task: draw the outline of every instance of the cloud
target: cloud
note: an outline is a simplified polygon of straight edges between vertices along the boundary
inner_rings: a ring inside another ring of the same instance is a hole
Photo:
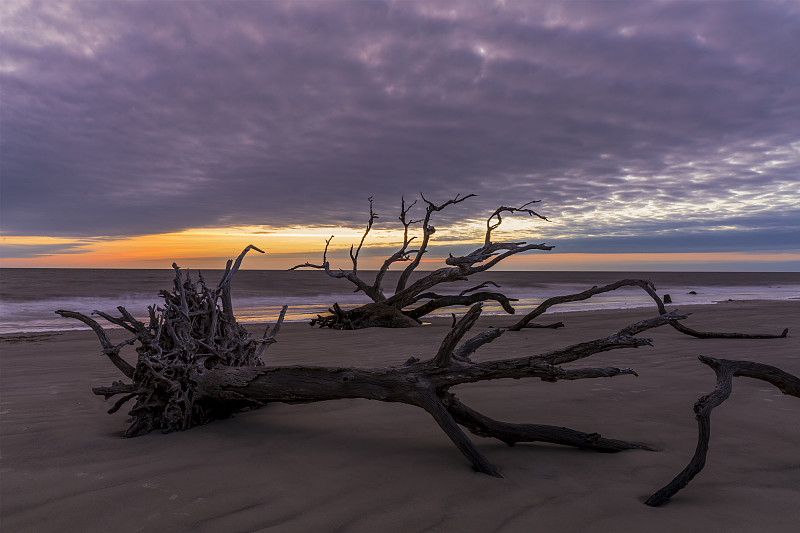
[[[530,2],[270,2],[106,2],[8,3],[0,36],[2,88],[2,229],[7,235],[125,236],[232,225],[363,225],[367,196],[374,196],[380,212],[395,212],[400,196],[413,197],[420,191],[437,202],[470,191],[480,196],[440,214],[442,225],[466,216],[482,218],[499,205],[543,199],[537,208],[555,223],[544,228],[547,238],[608,237],[607,245],[630,249],[637,240],[676,230],[695,235],[725,219],[730,236],[763,230],[750,222],[772,217],[789,227],[799,227],[800,133],[800,16],[796,4],[773,2],[650,2],[644,3]],[[679,249],[688,238],[670,237],[663,245]],[[746,239],[733,239],[725,245],[751,247]],[[722,234],[708,230],[706,242]]]
[[[4,243],[1,250],[0,257],[20,259],[65,254],[80,254],[85,252],[85,243],[77,243],[47,244],[8,244]]]

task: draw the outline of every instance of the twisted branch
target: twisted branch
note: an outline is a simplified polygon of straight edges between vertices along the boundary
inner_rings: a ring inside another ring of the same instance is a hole
[[[664,303],[657,293],[655,287],[650,281],[634,279],[625,279],[601,287],[595,286],[583,292],[552,297],[544,301],[514,324],[507,328],[511,331],[518,331],[528,326],[530,322],[553,306],[565,303],[586,300],[598,294],[612,291],[627,286],[638,287],[645,291],[655,303],[659,313],[663,315],[667,313]],[[669,324],[675,329],[685,334],[699,338],[727,338],[750,339],[782,338],[787,336],[788,328],[779,334],[755,333],[699,332],[677,321],[673,321]]]
[[[715,389],[710,393],[701,397],[693,406],[698,426],[698,440],[695,453],[687,466],[670,482],[651,496],[645,503],[654,507],[662,505],[683,488],[704,468],[710,440],[710,416],[713,409],[723,403],[730,395],[732,391],[733,377],[740,376],[762,380],[773,385],[785,394],[800,398],[800,378],[773,366],[747,361],[730,360],[699,356],[699,360],[714,369],[717,379]]]

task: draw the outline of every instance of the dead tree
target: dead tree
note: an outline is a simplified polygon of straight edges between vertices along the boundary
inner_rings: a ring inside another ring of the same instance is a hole
[[[800,398],[800,378],[786,372],[773,366],[747,361],[738,361],[699,356],[700,361],[712,368],[716,373],[717,381],[714,391],[701,397],[693,406],[698,426],[698,440],[695,453],[686,468],[664,487],[652,495],[645,503],[650,506],[661,506],[691,481],[704,467],[710,441],[710,416],[713,409],[723,403],[731,395],[733,377],[738,376],[748,377],[768,382],[778,388],[782,393]]]
[[[370,206],[369,219],[357,248],[353,245],[350,249],[351,271],[333,270],[327,258],[328,250],[332,237],[326,240],[322,264],[317,265],[307,262],[289,269],[312,268],[324,270],[329,277],[348,279],[355,287],[355,292],[364,292],[373,302],[345,311],[336,302],[330,307],[328,315],[319,315],[310,324],[336,329],[357,329],[369,327],[411,327],[419,325],[421,318],[441,308],[455,306],[469,306],[479,302],[497,301],[508,314],[516,313],[512,303],[516,300],[500,292],[483,289],[496,284],[490,281],[449,296],[430,291],[434,287],[443,283],[467,280],[471,275],[488,270],[511,255],[531,250],[551,250],[553,246],[520,242],[492,243],[492,232],[502,224],[503,214],[522,213],[542,219],[548,219],[529,208],[531,201],[519,207],[500,206],[487,219],[483,245],[465,256],[457,257],[449,256],[445,262],[450,266],[436,269],[409,285],[409,280],[426,252],[435,229],[431,224],[431,216],[451,205],[460,203],[475,195],[458,196],[438,206],[421,195],[427,207],[422,220],[411,220],[409,214],[416,201],[407,206],[402,198],[399,219],[403,227],[403,241],[399,249],[384,261],[370,285],[359,275],[358,258],[367,237],[379,216],[374,212],[372,198],[369,198]],[[667,312],[653,284],[649,281],[637,279],[626,279],[600,287],[596,286],[579,293],[550,297],[506,329],[516,332],[524,328],[563,327],[562,322],[546,325],[531,322],[552,307],[564,303],[586,300],[596,295],[626,287],[639,287],[653,299],[661,316]],[[674,320],[669,324],[682,333],[700,338],[778,338],[787,336],[788,329],[779,334],[755,333],[700,332]],[[409,262],[400,275],[393,295],[387,297],[383,287],[384,279],[391,265],[397,262]],[[416,237],[410,235],[410,227],[421,222],[422,239],[418,248],[409,249]]]
[[[330,314],[313,319],[311,324],[336,329],[358,329],[368,327],[412,327],[421,324],[420,318],[438,309],[448,306],[467,306],[490,300],[497,301],[508,313],[513,313],[512,299],[499,292],[480,290],[488,287],[487,282],[453,295],[441,295],[430,290],[441,283],[467,280],[471,275],[488,270],[512,255],[531,250],[551,250],[553,246],[520,242],[492,242],[492,232],[502,224],[504,214],[522,213],[544,220],[548,220],[528,207],[535,202],[529,202],[519,207],[500,206],[487,219],[483,245],[466,255],[458,257],[450,255],[445,262],[448,266],[433,271],[410,284],[410,278],[419,265],[436,230],[431,223],[432,215],[452,205],[460,203],[476,195],[470,194],[463,197],[459,195],[441,204],[436,204],[421,196],[426,205],[424,217],[419,220],[412,220],[408,214],[417,201],[407,205],[402,198],[399,219],[403,227],[403,241],[399,249],[384,261],[370,285],[359,275],[358,259],[366,238],[379,216],[373,210],[372,198],[369,198],[370,213],[366,228],[358,245],[350,247],[351,270],[332,270],[327,258],[328,249],[333,236],[326,240],[322,263],[318,265],[307,262],[289,269],[308,268],[322,269],[331,277],[348,279],[355,287],[355,292],[364,292],[373,302],[353,309],[343,310],[335,303],[329,310]],[[400,275],[392,295],[387,296],[383,286],[384,279],[391,265],[397,262],[409,262]],[[410,228],[421,223],[422,237],[417,248],[409,249],[416,236],[410,236]]]
[[[183,430],[230,415],[242,409],[258,408],[272,402],[306,403],[347,398],[359,398],[409,404],[427,411],[477,471],[494,476],[501,475],[458,426],[480,436],[496,438],[510,445],[520,442],[548,442],[601,452],[649,448],[645,445],[611,439],[558,426],[507,423],[491,419],[467,406],[449,390],[456,385],[505,378],[536,378],[546,381],[585,379],[637,374],[631,368],[613,367],[566,368],[562,366],[601,352],[651,345],[651,340],[636,335],[685,317],[671,312],[638,322],[609,336],[535,355],[488,361],[472,361],[473,352],[502,335],[505,329],[490,329],[463,341],[481,314],[482,304],[477,302],[452,328],[432,357],[412,358],[403,366],[380,368],[301,366],[269,366],[261,359],[265,348],[274,341],[283,318],[283,312],[271,334],[268,327],[262,339],[253,339],[235,319],[230,301],[230,283],[245,254],[254,247],[249,245],[233,264],[229,261],[223,278],[215,288],[209,288],[201,276],[195,283],[176,266],[173,291],[162,291],[163,305],[150,307],[148,324],[135,319],[124,307],[119,307],[120,317],[94,312],[134,336],[114,346],[99,322],[81,313],[59,310],[61,316],[78,319],[92,328],[103,346],[103,352],[129,381],[114,381],[111,386],[94,388],[92,392],[107,398],[122,396],[108,412],[117,412],[127,401],[136,400],[130,412],[131,424],[124,435],[131,437],[158,429],[164,432]],[[127,345],[136,345],[137,361],[132,367],[119,354]]]

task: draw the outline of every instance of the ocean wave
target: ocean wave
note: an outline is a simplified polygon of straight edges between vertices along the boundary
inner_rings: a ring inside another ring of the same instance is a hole
[[[98,297],[76,296],[49,298],[25,301],[0,301],[0,334],[80,330],[89,328],[55,314],[56,309],[65,309],[89,314],[96,310],[114,315],[118,314],[117,306],[123,306],[137,318],[144,320],[148,317],[148,306],[160,304],[160,300],[150,294],[132,294],[124,297]],[[236,316],[242,323],[262,323],[275,321],[283,305],[289,305],[286,322],[304,322],[327,312],[329,307],[335,302],[345,309],[361,305],[369,301],[363,294],[345,293],[322,293],[291,297],[259,296],[251,289],[246,295],[233,299]],[[729,300],[783,300],[796,299],[800,293],[800,285],[736,285],[732,286],[694,286],[691,294],[683,287],[666,287],[660,294],[670,293],[674,305],[707,305]],[[639,288],[628,287],[615,291],[597,295],[588,300],[565,303],[551,308],[550,313],[649,307],[654,305],[649,296]],[[550,297],[581,292],[589,288],[584,284],[541,284],[537,286],[518,287],[507,285],[501,289],[507,295],[519,299],[513,303],[517,317],[522,316]],[[484,305],[485,315],[506,315],[505,311],[497,303],[489,301]],[[428,316],[449,316],[454,312],[464,312],[462,307],[441,309]]]

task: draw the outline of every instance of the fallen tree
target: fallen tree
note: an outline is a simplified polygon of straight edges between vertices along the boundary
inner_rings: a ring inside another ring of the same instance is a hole
[[[235,319],[231,303],[230,283],[246,252],[259,249],[249,245],[233,263],[229,261],[223,278],[215,288],[209,288],[201,275],[195,283],[176,266],[173,291],[162,291],[163,305],[149,307],[149,323],[140,322],[121,306],[118,317],[95,311],[99,316],[133,334],[131,338],[113,345],[103,327],[91,317],[74,311],[56,310],[60,316],[77,319],[91,327],[102,343],[103,352],[129,381],[92,389],[95,394],[108,398],[122,396],[108,412],[116,412],[127,402],[135,399],[125,436],[132,437],[158,429],[164,432],[183,430],[273,402],[304,403],[355,397],[417,406],[428,412],[478,472],[500,477],[498,470],[487,460],[458,426],[462,426],[477,435],[496,438],[512,446],[516,442],[548,442],[601,452],[649,448],[645,445],[612,439],[559,426],[504,423],[485,416],[462,403],[449,389],[457,385],[504,378],[536,378],[546,381],[586,379],[636,374],[631,368],[595,367],[566,369],[561,366],[606,351],[650,345],[652,341],[635,335],[684,317],[673,312],[638,322],[609,336],[536,355],[481,362],[471,360],[473,352],[502,335],[505,329],[491,329],[464,340],[482,312],[482,303],[475,304],[453,326],[431,358],[411,358],[404,366],[383,368],[299,366],[267,366],[262,358],[265,349],[274,342],[283,318],[283,312],[271,333],[269,326],[261,339],[254,339]],[[137,365],[129,365],[119,354],[128,345],[136,345]]]
[[[219,285],[211,289],[200,274],[195,282],[174,263],[175,277],[173,291],[161,291],[163,305],[149,307],[149,323],[141,322],[120,305],[118,317],[98,311],[93,313],[134,335],[116,345],[111,342],[104,328],[90,316],[67,310],[56,311],[60,316],[76,319],[91,327],[101,342],[104,353],[129,382],[115,381],[109,386],[93,388],[93,393],[109,398],[121,396],[108,412],[113,414],[129,401],[135,400],[125,437],[133,437],[158,429],[164,432],[184,430],[229,416],[241,410],[259,408],[274,402],[297,404],[348,398],[359,398],[412,405],[428,412],[476,471],[500,478],[501,474],[464,433],[461,426],[476,435],[497,439],[511,446],[519,442],[546,442],[599,452],[615,452],[634,449],[651,450],[647,445],[613,439],[560,426],[507,423],[490,418],[464,404],[450,389],[457,385],[499,379],[537,378],[546,382],[637,375],[633,369],[624,367],[565,368],[561,366],[603,352],[651,345],[651,339],[637,337],[642,332],[682,320],[685,316],[670,311],[630,325],[609,336],[534,355],[476,362],[470,357],[484,345],[500,337],[507,329],[489,329],[464,340],[482,313],[482,303],[476,303],[454,324],[431,358],[412,357],[402,366],[378,368],[303,366],[271,366],[264,363],[263,353],[275,341],[286,311],[284,307],[273,329],[268,326],[261,339],[254,339],[235,318],[231,297],[231,281],[249,250],[262,251],[250,245],[233,261],[229,261]],[[685,486],[702,467],[708,443],[708,419],[711,409],[728,397],[732,375],[743,375],[769,381],[788,394],[798,395],[798,379],[773,367],[747,362],[700,358],[718,372],[718,385],[713,394],[703,397],[695,407],[701,432],[696,456],[684,472],[649,500],[647,505],[659,505]],[[120,355],[121,349],[136,344],[137,360],[133,367]]]
[[[358,245],[350,247],[351,271],[333,270],[327,258],[328,250],[333,236],[326,241],[321,264],[304,263],[289,269],[312,268],[324,270],[329,277],[348,279],[355,287],[355,292],[362,292],[371,299],[371,303],[345,311],[335,302],[329,310],[330,315],[319,315],[310,324],[335,329],[359,329],[369,327],[411,327],[420,325],[422,317],[443,307],[472,305],[479,302],[496,301],[509,313],[513,313],[512,299],[499,292],[482,290],[495,283],[487,282],[462,291],[456,295],[441,295],[430,290],[443,283],[468,280],[470,276],[490,269],[510,256],[531,250],[551,250],[553,246],[520,242],[492,242],[492,234],[502,223],[504,214],[520,213],[548,220],[527,206],[539,202],[529,202],[519,207],[499,206],[487,219],[483,245],[463,256],[455,257],[451,255],[444,261],[448,266],[432,271],[410,284],[410,279],[420,263],[436,230],[431,223],[432,215],[452,205],[460,203],[476,195],[470,194],[463,197],[459,195],[441,204],[436,204],[421,196],[426,205],[425,214],[421,220],[410,219],[409,214],[416,201],[408,205],[402,198],[399,219],[403,227],[403,241],[399,249],[384,261],[371,284],[363,280],[358,271],[358,259],[364,243],[378,216],[373,209],[372,198],[369,198],[370,212],[366,228]],[[397,262],[408,262],[399,277],[392,295],[387,296],[382,284],[390,266]],[[410,228],[421,223],[422,238],[417,249],[409,249],[416,237],[409,234]]]

